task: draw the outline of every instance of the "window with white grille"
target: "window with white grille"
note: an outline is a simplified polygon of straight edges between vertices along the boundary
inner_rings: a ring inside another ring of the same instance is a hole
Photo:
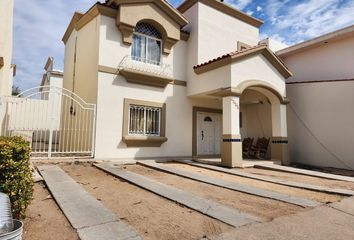
[[[162,37],[160,33],[156,28],[151,25],[147,23],[142,22],[137,24],[134,31],[133,37],[132,52],[132,56],[133,60],[138,61],[144,62],[149,64],[160,65],[162,50]]]
[[[160,136],[161,122],[161,108],[152,107],[137,105],[129,105],[129,127],[128,129],[129,135],[134,135],[155,136]]]

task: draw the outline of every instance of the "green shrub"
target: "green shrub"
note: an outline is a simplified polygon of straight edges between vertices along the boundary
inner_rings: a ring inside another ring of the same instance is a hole
[[[12,208],[13,217],[17,219],[21,219],[25,218],[25,212],[32,199],[33,193],[33,186],[32,173],[29,160],[31,150],[28,142],[20,137],[0,137],[0,191],[6,193],[10,197]]]

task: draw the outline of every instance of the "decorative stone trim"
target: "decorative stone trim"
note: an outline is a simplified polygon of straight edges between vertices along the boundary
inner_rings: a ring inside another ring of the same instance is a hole
[[[99,3],[96,3],[89,11],[84,14],[83,14],[76,12],[73,16],[69,25],[62,39],[65,45],[71,34],[74,29],[79,30],[96,17],[101,14],[101,15],[109,17],[116,18],[117,12],[117,10]]]
[[[190,33],[183,31],[181,31],[181,35],[180,39],[184,41],[188,41],[190,36]]]
[[[130,46],[132,43],[132,37],[134,30],[134,26],[127,24],[121,22],[118,26],[118,28],[122,34],[122,40],[125,44]]]
[[[109,67],[107,66],[99,65],[98,67],[98,71],[104,73],[112,74],[115,75],[119,75],[120,72],[118,68]],[[188,82],[181,80],[172,79],[168,84],[180,86],[186,87]],[[146,85],[145,82],[144,85]],[[156,78],[155,76],[154,78]]]
[[[239,97],[243,94],[242,93],[246,88],[245,89],[242,87],[238,86],[236,89],[236,87],[222,88],[218,89],[215,91],[209,94],[210,96],[219,97],[226,97],[230,96]],[[261,81],[256,81],[255,83],[248,86],[247,88],[252,87],[256,87],[263,88],[271,92],[279,99],[280,103],[286,105],[290,103],[290,100],[286,97],[284,97],[277,91],[270,86],[266,86],[265,84],[260,82]]]
[[[163,43],[163,54],[167,55],[170,54],[172,47],[180,40],[171,38],[166,38]]]
[[[237,41],[237,51],[241,51],[245,49],[252,47],[251,46],[247,44],[240,41]]]
[[[227,139],[223,139],[223,142],[242,142],[241,139],[236,138],[236,139],[229,138]]]
[[[129,148],[130,147],[159,147],[165,142],[168,140],[166,137],[162,137],[146,136],[125,136],[124,135],[123,140]]]
[[[131,99],[124,99],[123,122],[123,130],[122,141],[126,143],[128,147],[159,147],[168,140],[165,135],[166,131],[166,103],[161,103],[141,100]],[[128,134],[129,130],[128,131],[129,123],[129,105],[137,105],[161,108],[161,115],[160,132],[160,136],[137,136]]]
[[[125,69],[119,71],[119,74],[125,77],[126,81],[130,83],[140,84],[145,85],[163,88],[167,87],[166,86],[174,81],[175,80],[171,78],[158,76],[146,73],[142,73],[137,71]]]
[[[272,143],[275,144],[288,144],[288,140],[273,140]]]
[[[222,113],[222,109],[214,109],[210,108],[198,107],[194,106],[193,108],[192,131],[192,152],[193,158],[203,157],[207,157],[205,156],[198,156],[197,153],[197,113],[200,112],[217,113],[221,114]]]

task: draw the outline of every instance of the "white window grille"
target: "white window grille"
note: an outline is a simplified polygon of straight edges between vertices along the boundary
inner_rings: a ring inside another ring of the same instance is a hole
[[[162,37],[159,31],[151,25],[146,23],[138,23],[135,28],[133,36],[132,53],[132,59],[136,61],[144,62],[149,64],[160,65],[161,60],[162,48]]]
[[[154,136],[160,136],[161,120],[161,108],[152,107],[136,105],[130,105],[129,108],[129,135],[133,135]]]

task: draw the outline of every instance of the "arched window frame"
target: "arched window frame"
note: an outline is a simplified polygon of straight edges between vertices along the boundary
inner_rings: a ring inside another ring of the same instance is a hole
[[[137,24],[133,34],[133,43],[131,53],[133,60],[143,62],[150,64],[159,65],[161,64],[162,52],[162,43],[163,45],[161,33],[152,25],[144,22],[141,22]],[[142,25],[153,28],[153,31],[155,31],[155,35],[152,31],[152,34],[144,33],[141,31],[137,31],[139,24]]]

